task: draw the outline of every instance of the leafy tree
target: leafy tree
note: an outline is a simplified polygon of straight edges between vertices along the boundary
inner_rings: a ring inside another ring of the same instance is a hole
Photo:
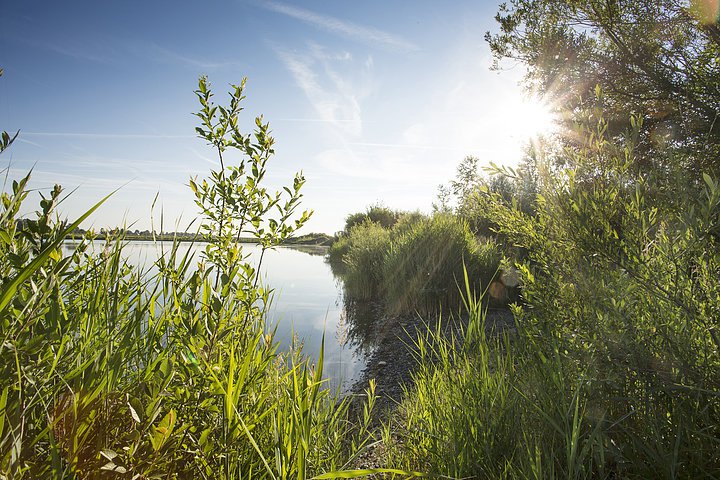
[[[717,74],[720,64],[720,32],[716,2],[672,0],[513,0],[502,5],[496,18],[500,26],[500,32],[487,35],[498,68],[502,59],[517,59],[528,67],[527,86],[543,96],[564,115],[564,119],[571,123],[592,117],[590,123],[595,125],[601,116],[607,119],[607,136],[616,139],[630,127],[628,121],[630,112],[639,115],[644,119],[638,138],[635,162],[645,168],[666,168],[669,160],[691,169],[698,180],[703,171],[717,171],[720,166],[720,78]],[[573,129],[563,131],[565,144],[574,144]],[[672,156],[654,154],[671,148]],[[602,93],[595,95],[598,85]]]
[[[543,159],[538,168],[540,179],[535,211],[532,216],[505,202],[499,194],[487,193],[481,206],[509,243],[526,250],[528,258],[518,266],[522,279],[523,304],[516,309],[519,329],[545,357],[560,359],[553,375],[586,388],[584,423],[604,439],[596,444],[602,453],[582,462],[590,477],[645,478],[657,475],[688,478],[715,477],[720,470],[720,422],[720,324],[720,288],[717,281],[720,271],[720,181],[706,174],[696,186],[685,186],[682,210],[654,198],[654,177],[635,172],[635,134],[619,143],[597,133],[578,150],[565,149],[566,168]],[[594,171],[591,184],[585,177],[588,167]],[[553,458],[555,446],[548,449],[545,459]],[[561,460],[556,465],[558,470],[569,468]],[[635,129],[643,128],[634,120]]]
[[[486,236],[494,236],[493,225],[488,218],[482,205],[481,198],[489,192],[495,193],[507,205],[517,204],[525,213],[531,213],[533,209],[536,190],[536,174],[534,166],[536,152],[531,150],[528,155],[517,170],[517,176],[513,178],[505,175],[490,175],[482,174],[477,167],[479,161],[476,157],[468,156],[461,161],[456,170],[456,177],[450,180],[447,185],[439,185],[438,190],[438,203],[433,205],[435,212],[449,213],[453,212],[465,220],[473,233]]]
[[[374,205],[369,206],[365,212],[360,212],[351,214],[346,218],[345,229],[344,228],[345,233],[349,233],[352,228],[367,221],[379,224],[381,226],[386,229],[393,227],[403,213],[393,210],[379,203]]]

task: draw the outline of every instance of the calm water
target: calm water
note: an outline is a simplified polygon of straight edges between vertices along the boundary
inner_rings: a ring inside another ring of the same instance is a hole
[[[316,249],[298,249],[282,247],[266,251],[261,268],[262,272],[261,280],[265,286],[275,290],[269,318],[269,328],[277,325],[276,339],[284,351],[290,347],[294,335],[297,340],[303,343],[303,352],[312,359],[319,355],[323,333],[325,333],[325,375],[332,387],[348,388],[359,375],[365,365],[367,356],[373,349],[366,335],[369,330],[357,322],[359,314],[353,313],[348,316],[343,301],[342,282],[334,276],[325,260],[323,251]],[[162,247],[152,242],[129,242],[124,251],[128,259],[136,265],[150,265],[158,256]],[[251,263],[256,262],[260,254],[260,247],[249,244],[242,247],[250,256]],[[192,248],[198,259],[203,245],[180,244],[181,254]],[[64,248],[74,248],[69,242]]]

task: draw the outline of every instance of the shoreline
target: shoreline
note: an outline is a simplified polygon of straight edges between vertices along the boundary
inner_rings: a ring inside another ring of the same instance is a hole
[[[347,393],[353,397],[353,404],[361,404],[370,380],[376,379],[376,401],[374,415],[376,421],[386,418],[402,399],[404,388],[412,388],[412,376],[418,367],[413,351],[418,335],[426,335],[437,326],[438,316],[428,321],[419,315],[396,316],[380,315],[375,326],[378,333],[378,344],[369,358],[359,377],[350,387]],[[485,329],[488,336],[501,331],[515,329],[514,318],[508,308],[491,308],[486,312]],[[467,326],[467,317],[448,317],[442,317],[441,331],[443,335],[457,334]]]
[[[369,381],[374,378],[376,382],[376,395],[375,406],[371,414],[370,429],[375,432],[392,416],[402,400],[405,391],[412,395],[412,377],[417,368],[417,363],[413,353],[413,345],[419,334],[427,335],[430,328],[435,328],[439,317],[435,317],[431,322],[426,321],[419,315],[395,317],[380,315],[376,326],[379,330],[379,342],[358,379],[353,384],[347,393],[350,397],[350,415],[357,418],[361,417]],[[485,324],[485,331],[488,336],[495,335],[503,331],[514,331],[516,327],[513,315],[507,308],[487,309]],[[370,445],[368,449],[356,457],[353,463],[353,468],[363,469],[384,468],[384,444],[378,441]],[[467,326],[467,317],[454,318],[447,316],[441,325],[441,333],[446,336],[458,333]]]

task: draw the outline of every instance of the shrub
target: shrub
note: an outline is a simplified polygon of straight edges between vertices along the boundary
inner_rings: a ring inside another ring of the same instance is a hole
[[[415,223],[393,241],[383,266],[383,276],[386,302],[390,310],[397,313],[418,311],[429,312],[441,307],[456,309],[462,304],[459,294],[459,287],[463,282],[464,275],[463,268],[467,269],[472,291],[479,292],[490,283],[499,265],[499,253],[493,242],[478,242],[469,230],[467,224],[453,215],[439,214],[432,217]]]
[[[366,212],[352,214],[347,217],[344,231],[349,233],[353,227],[365,222],[368,221],[376,223],[386,229],[393,227],[398,220],[402,213],[398,211],[390,209],[380,204],[376,204],[367,208]]]
[[[393,227],[393,236],[397,237],[401,235],[412,228],[417,224],[427,219],[427,215],[424,214],[418,211],[413,212],[408,212],[402,213],[399,217],[397,222]]]
[[[383,273],[383,267],[390,244],[391,232],[387,229],[374,222],[368,220],[351,228],[349,237],[347,251],[343,258],[343,262],[346,267],[346,272],[343,277],[347,291],[351,297],[357,300],[365,300],[376,299],[383,294],[382,287],[384,282]]]
[[[557,377],[580,389],[579,424],[596,428],[602,441],[594,447],[599,457],[582,460],[582,468],[588,477],[596,467],[616,477],[646,478],[654,476],[694,478],[719,476],[720,468],[720,342],[717,319],[720,314],[720,228],[720,182],[706,174],[701,184],[686,180],[685,171],[674,168],[670,155],[666,171],[639,171],[635,166],[635,142],[642,128],[642,120],[636,117],[631,122],[636,130],[623,142],[611,143],[604,138],[605,124],[601,118],[592,134],[580,131],[576,137],[587,139],[578,149],[563,152],[564,167],[542,165],[536,213],[531,216],[493,196],[488,197],[484,209],[510,242],[526,249],[529,259],[521,265],[524,308],[519,322],[532,342],[535,357],[559,358],[542,379]],[[551,451],[542,454],[559,471],[568,471],[572,467]],[[567,402],[572,392],[560,398]]]

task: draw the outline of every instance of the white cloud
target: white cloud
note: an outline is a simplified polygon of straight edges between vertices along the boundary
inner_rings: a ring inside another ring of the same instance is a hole
[[[420,50],[417,46],[403,38],[375,28],[356,24],[338,19],[334,17],[323,15],[304,9],[277,2],[268,2],[263,4],[264,7],[275,12],[294,18],[324,30],[355,40],[376,45],[391,50],[403,52],[415,51]]]
[[[279,48],[275,48],[276,54],[291,74],[297,85],[305,94],[321,121],[332,124],[340,134],[355,138],[361,136],[363,127],[361,101],[368,91],[369,69],[363,65],[358,71],[350,53],[344,51],[336,54],[317,44],[311,42],[307,52],[302,53],[292,52]]]

